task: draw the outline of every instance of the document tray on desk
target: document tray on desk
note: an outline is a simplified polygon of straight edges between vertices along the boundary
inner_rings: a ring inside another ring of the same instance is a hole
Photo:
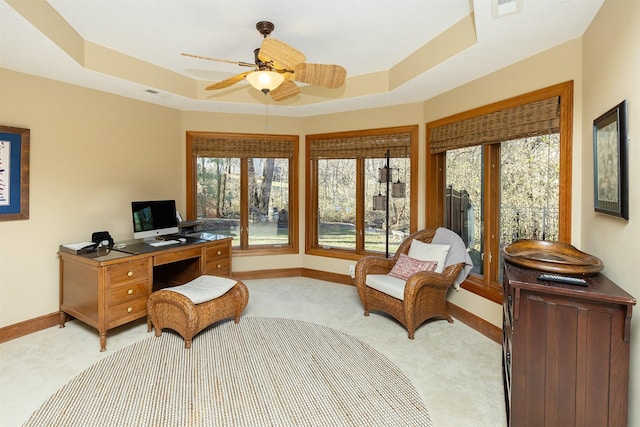
[[[77,243],[64,244],[59,246],[59,250],[63,252],[69,253],[75,255],[82,255],[94,252],[97,252],[98,244],[94,242],[81,242]]]

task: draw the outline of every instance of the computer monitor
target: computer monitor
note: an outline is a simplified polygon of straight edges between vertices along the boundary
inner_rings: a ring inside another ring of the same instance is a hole
[[[131,203],[133,226],[133,237],[136,239],[143,239],[145,242],[154,240],[158,237],[170,234],[177,234],[179,231],[175,200],[162,200],[158,201],[135,201]]]

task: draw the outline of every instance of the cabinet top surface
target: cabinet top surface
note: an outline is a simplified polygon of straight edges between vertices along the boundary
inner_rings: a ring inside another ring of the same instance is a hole
[[[571,285],[561,283],[543,282],[538,280],[537,277],[543,271],[519,267],[509,263],[505,263],[505,272],[510,286],[527,290],[560,295],[565,295],[580,298],[594,300],[601,300],[630,305],[636,305],[636,299],[605,276],[600,273],[590,276],[583,277],[589,285],[587,287]]]

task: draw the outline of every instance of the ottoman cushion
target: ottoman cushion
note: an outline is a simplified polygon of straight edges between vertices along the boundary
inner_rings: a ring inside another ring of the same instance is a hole
[[[183,285],[165,289],[182,294],[191,300],[194,304],[198,304],[218,298],[228,292],[238,281],[223,277],[206,275],[202,275],[191,281]]]

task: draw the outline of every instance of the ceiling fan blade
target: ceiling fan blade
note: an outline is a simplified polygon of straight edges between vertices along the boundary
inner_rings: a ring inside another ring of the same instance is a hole
[[[338,65],[303,63],[299,63],[294,68],[294,80],[314,85],[330,88],[338,88],[345,84],[346,76],[346,69]]]
[[[276,69],[287,69],[292,70],[298,64],[303,63],[306,59],[305,55],[291,46],[272,38],[265,38],[262,43],[258,56],[261,61],[266,62],[272,62]]]
[[[282,101],[290,98],[298,94],[300,91],[299,87],[291,80],[285,80],[282,84],[275,89],[269,92],[269,93],[274,101]]]
[[[255,71],[249,71],[242,73],[221,81],[208,86],[204,89],[209,90],[213,90],[225,88],[230,86],[244,79],[246,76]]]
[[[245,62],[233,61],[229,60],[210,57],[191,54],[185,53],[181,53],[181,55],[194,58],[212,61],[219,62],[234,64],[241,66],[255,68],[256,64],[247,63]]]

